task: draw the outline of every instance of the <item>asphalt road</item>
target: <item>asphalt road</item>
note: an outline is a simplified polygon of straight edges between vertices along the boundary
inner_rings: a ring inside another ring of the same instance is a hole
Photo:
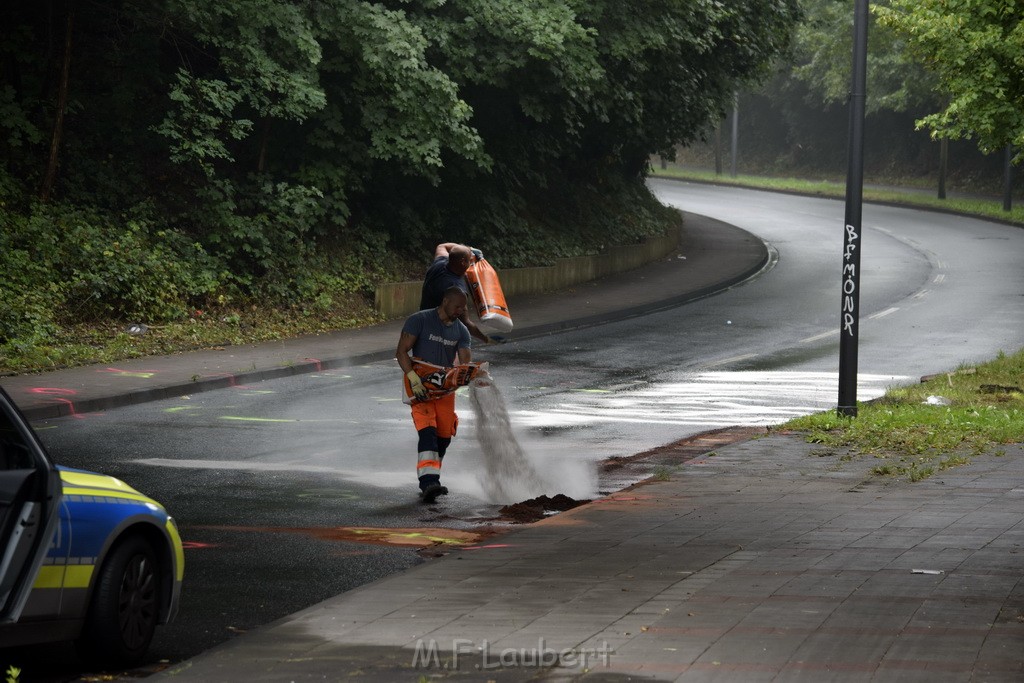
[[[460,432],[446,460],[444,478],[453,493],[442,505],[428,508],[416,503],[414,470],[415,435],[406,409],[398,400],[396,365],[383,362],[53,421],[39,433],[59,462],[119,476],[165,503],[177,518],[187,544],[187,579],[179,621],[157,633],[151,666],[191,656],[236,634],[423,560],[409,548],[352,541],[339,527],[415,527],[478,528],[507,500],[489,500],[479,476],[487,470],[468,401],[462,398]],[[536,492],[586,498],[629,483],[637,471],[616,479],[598,478],[596,462],[608,457],[633,454],[704,430],[729,425],[764,425],[835,405],[843,203],[656,180],[652,185],[663,201],[743,227],[765,239],[779,254],[773,267],[746,284],[686,306],[585,329],[479,350],[476,358],[490,360],[520,444],[543,483]],[[1024,318],[1024,231],[941,214],[866,206],[862,258],[861,399],[879,395],[886,386],[1021,347]],[[22,680],[74,678],[79,668],[42,653]]]

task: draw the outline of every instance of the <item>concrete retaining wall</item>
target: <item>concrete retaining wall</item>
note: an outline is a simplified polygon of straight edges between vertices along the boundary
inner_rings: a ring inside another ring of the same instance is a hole
[[[528,294],[561,289],[609,275],[637,268],[647,263],[663,258],[677,249],[681,236],[679,231],[673,231],[663,236],[650,238],[640,245],[615,247],[603,254],[560,259],[553,266],[509,269],[503,269],[498,272],[504,294],[509,298],[522,294]],[[406,316],[417,310],[420,301],[422,281],[409,281],[397,283],[388,283],[378,286],[375,293],[375,304],[378,311],[388,318],[394,318]]]

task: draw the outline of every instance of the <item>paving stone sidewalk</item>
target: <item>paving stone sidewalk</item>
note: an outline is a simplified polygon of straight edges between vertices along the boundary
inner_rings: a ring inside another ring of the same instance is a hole
[[[514,681],[1023,681],[1024,670],[1024,446],[1012,446],[914,484],[871,475],[875,459],[867,455],[847,462],[791,435],[774,434],[728,446],[677,466],[667,481],[651,481],[344,594],[211,650],[160,675],[177,681],[432,680]]]

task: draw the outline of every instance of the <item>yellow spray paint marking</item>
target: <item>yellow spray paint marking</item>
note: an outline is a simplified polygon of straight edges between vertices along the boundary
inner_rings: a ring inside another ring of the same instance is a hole
[[[117,377],[138,377],[146,381],[158,373],[134,372],[127,370],[119,370],[116,368],[107,368],[103,370],[97,370],[98,373],[109,373]]]
[[[438,544],[459,545],[467,543],[467,539],[454,538],[429,534],[418,531],[407,531],[372,528],[349,528],[351,532],[359,536],[369,536],[376,540],[394,545],[417,545]]]
[[[184,411],[194,410],[198,410],[201,408],[199,406],[189,405],[187,406],[178,406],[165,409],[164,412],[170,413],[174,413]]]
[[[297,494],[297,497],[302,498],[325,498],[341,500],[361,500],[361,496],[357,494],[348,492],[337,492],[331,491],[325,492],[311,491]]]
[[[262,395],[267,394],[272,394],[277,392],[270,390],[246,390],[242,392],[242,396]]]

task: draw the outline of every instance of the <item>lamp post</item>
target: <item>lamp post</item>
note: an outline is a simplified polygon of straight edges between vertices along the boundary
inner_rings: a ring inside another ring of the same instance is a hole
[[[852,81],[850,104],[848,163],[843,240],[839,375],[838,415],[853,417],[857,416],[857,380],[859,325],[859,305],[863,188],[863,140],[865,109],[868,0],[855,0]]]
[[[735,178],[737,174],[738,148],[738,118],[739,114],[738,105],[738,91],[733,93],[733,108],[731,126],[731,176]]]

